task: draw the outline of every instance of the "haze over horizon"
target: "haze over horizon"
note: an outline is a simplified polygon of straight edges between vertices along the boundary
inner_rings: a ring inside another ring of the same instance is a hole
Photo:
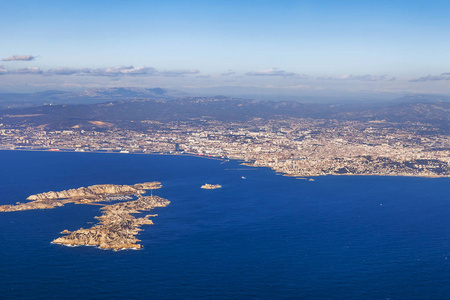
[[[448,55],[450,48],[450,21],[448,17],[450,1],[379,1],[375,2],[353,1],[229,1],[225,2],[191,1],[152,2],[148,1],[81,1],[73,2],[24,0],[20,1],[1,1],[2,15],[0,22],[2,45],[0,52],[0,92],[31,92],[51,89],[74,90],[85,88],[130,87],[161,87],[193,93],[282,95],[290,96],[400,95],[411,93],[450,94],[450,62]]]

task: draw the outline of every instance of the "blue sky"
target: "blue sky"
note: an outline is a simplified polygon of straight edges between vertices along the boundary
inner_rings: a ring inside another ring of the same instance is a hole
[[[0,91],[25,91],[119,86],[152,87],[158,86],[197,92],[242,90],[297,95],[348,93],[437,93],[450,94],[450,17],[450,1],[346,1],[302,0],[294,1],[176,1],[63,1],[8,1],[0,0]]]

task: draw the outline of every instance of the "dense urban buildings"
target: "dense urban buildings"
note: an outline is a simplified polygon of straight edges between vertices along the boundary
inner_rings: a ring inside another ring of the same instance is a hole
[[[91,151],[152,154],[157,153],[188,154],[227,159],[242,160],[246,165],[269,167],[278,172],[293,176],[313,176],[335,174],[360,175],[446,176],[450,176],[450,141],[448,135],[441,133],[432,126],[419,123],[398,124],[385,121],[346,121],[300,118],[288,118],[265,120],[258,118],[245,122],[226,122],[204,118],[195,120],[174,122],[160,122],[149,120],[140,121],[146,130],[133,130],[117,128],[111,124],[100,121],[90,121],[98,126],[99,130],[81,130],[77,127],[65,130],[46,130],[44,126],[22,126],[14,128],[3,123],[0,127],[0,144],[3,149],[50,150],[63,150],[85,152]]]

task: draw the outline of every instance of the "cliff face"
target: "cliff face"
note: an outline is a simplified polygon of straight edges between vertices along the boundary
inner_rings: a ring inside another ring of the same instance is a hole
[[[72,189],[55,192],[53,191],[32,195],[26,199],[32,202],[24,203],[18,203],[15,205],[6,205],[0,206],[0,212],[20,211],[24,210],[43,209],[50,209],[56,207],[62,206],[67,203],[78,203],[76,204],[99,202],[107,200],[109,197],[133,195],[139,195],[145,193],[145,190],[152,189],[158,189],[162,186],[160,182],[147,182],[133,185],[119,185],[107,184],[95,185],[87,187],[83,187],[76,189]]]

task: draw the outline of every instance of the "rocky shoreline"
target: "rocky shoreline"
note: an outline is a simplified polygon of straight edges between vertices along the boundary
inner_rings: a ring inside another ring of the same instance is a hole
[[[0,212],[7,212],[40,209],[50,209],[62,206],[67,203],[86,204],[97,202],[107,201],[116,197],[127,196],[137,196],[145,193],[145,190],[152,189],[158,189],[162,186],[160,182],[149,182],[133,185],[119,185],[107,184],[95,185],[87,187],[81,187],[77,189],[72,189],[55,192],[53,191],[32,195],[27,198],[30,202],[26,203],[17,202],[16,205],[4,205],[0,206]]]
[[[140,225],[151,225],[154,223],[148,218],[158,216],[156,215],[147,215],[141,218],[135,218],[132,214],[150,210],[156,207],[164,207],[171,203],[167,200],[157,196],[149,196],[145,197],[141,196],[138,200],[123,202],[102,207],[103,215],[95,218],[99,219],[99,224],[87,229],[82,228],[73,232],[66,230],[62,232],[68,235],[55,239],[52,243],[71,246],[84,245],[97,246],[102,249],[111,249],[115,250],[130,249],[139,249],[143,246],[139,244],[140,240],[135,237],[142,230]]]
[[[81,228],[75,231],[71,232],[67,229],[62,231],[63,236],[54,240],[53,243],[71,246],[86,245],[93,246],[97,246],[102,249],[122,250],[123,249],[139,249],[143,247],[139,243],[140,241],[135,236],[144,229],[139,228],[143,225],[151,225],[154,223],[148,218],[158,216],[156,215],[147,215],[144,217],[136,218],[132,215],[143,211],[147,211],[157,207],[165,207],[171,202],[158,196],[141,196],[149,189],[158,189],[162,186],[160,182],[148,182],[134,185],[117,185],[107,184],[84,187],[56,192],[49,192],[32,195],[26,199],[31,201],[27,203],[18,203],[15,205],[6,205],[0,206],[0,212],[7,212],[40,209],[49,209],[62,206],[67,203],[84,204],[93,204],[102,205],[102,215],[95,218],[99,219],[99,224],[87,229]],[[95,202],[113,201],[122,200],[123,202],[108,205]],[[130,196],[137,196],[139,199],[128,201],[134,198]]]

